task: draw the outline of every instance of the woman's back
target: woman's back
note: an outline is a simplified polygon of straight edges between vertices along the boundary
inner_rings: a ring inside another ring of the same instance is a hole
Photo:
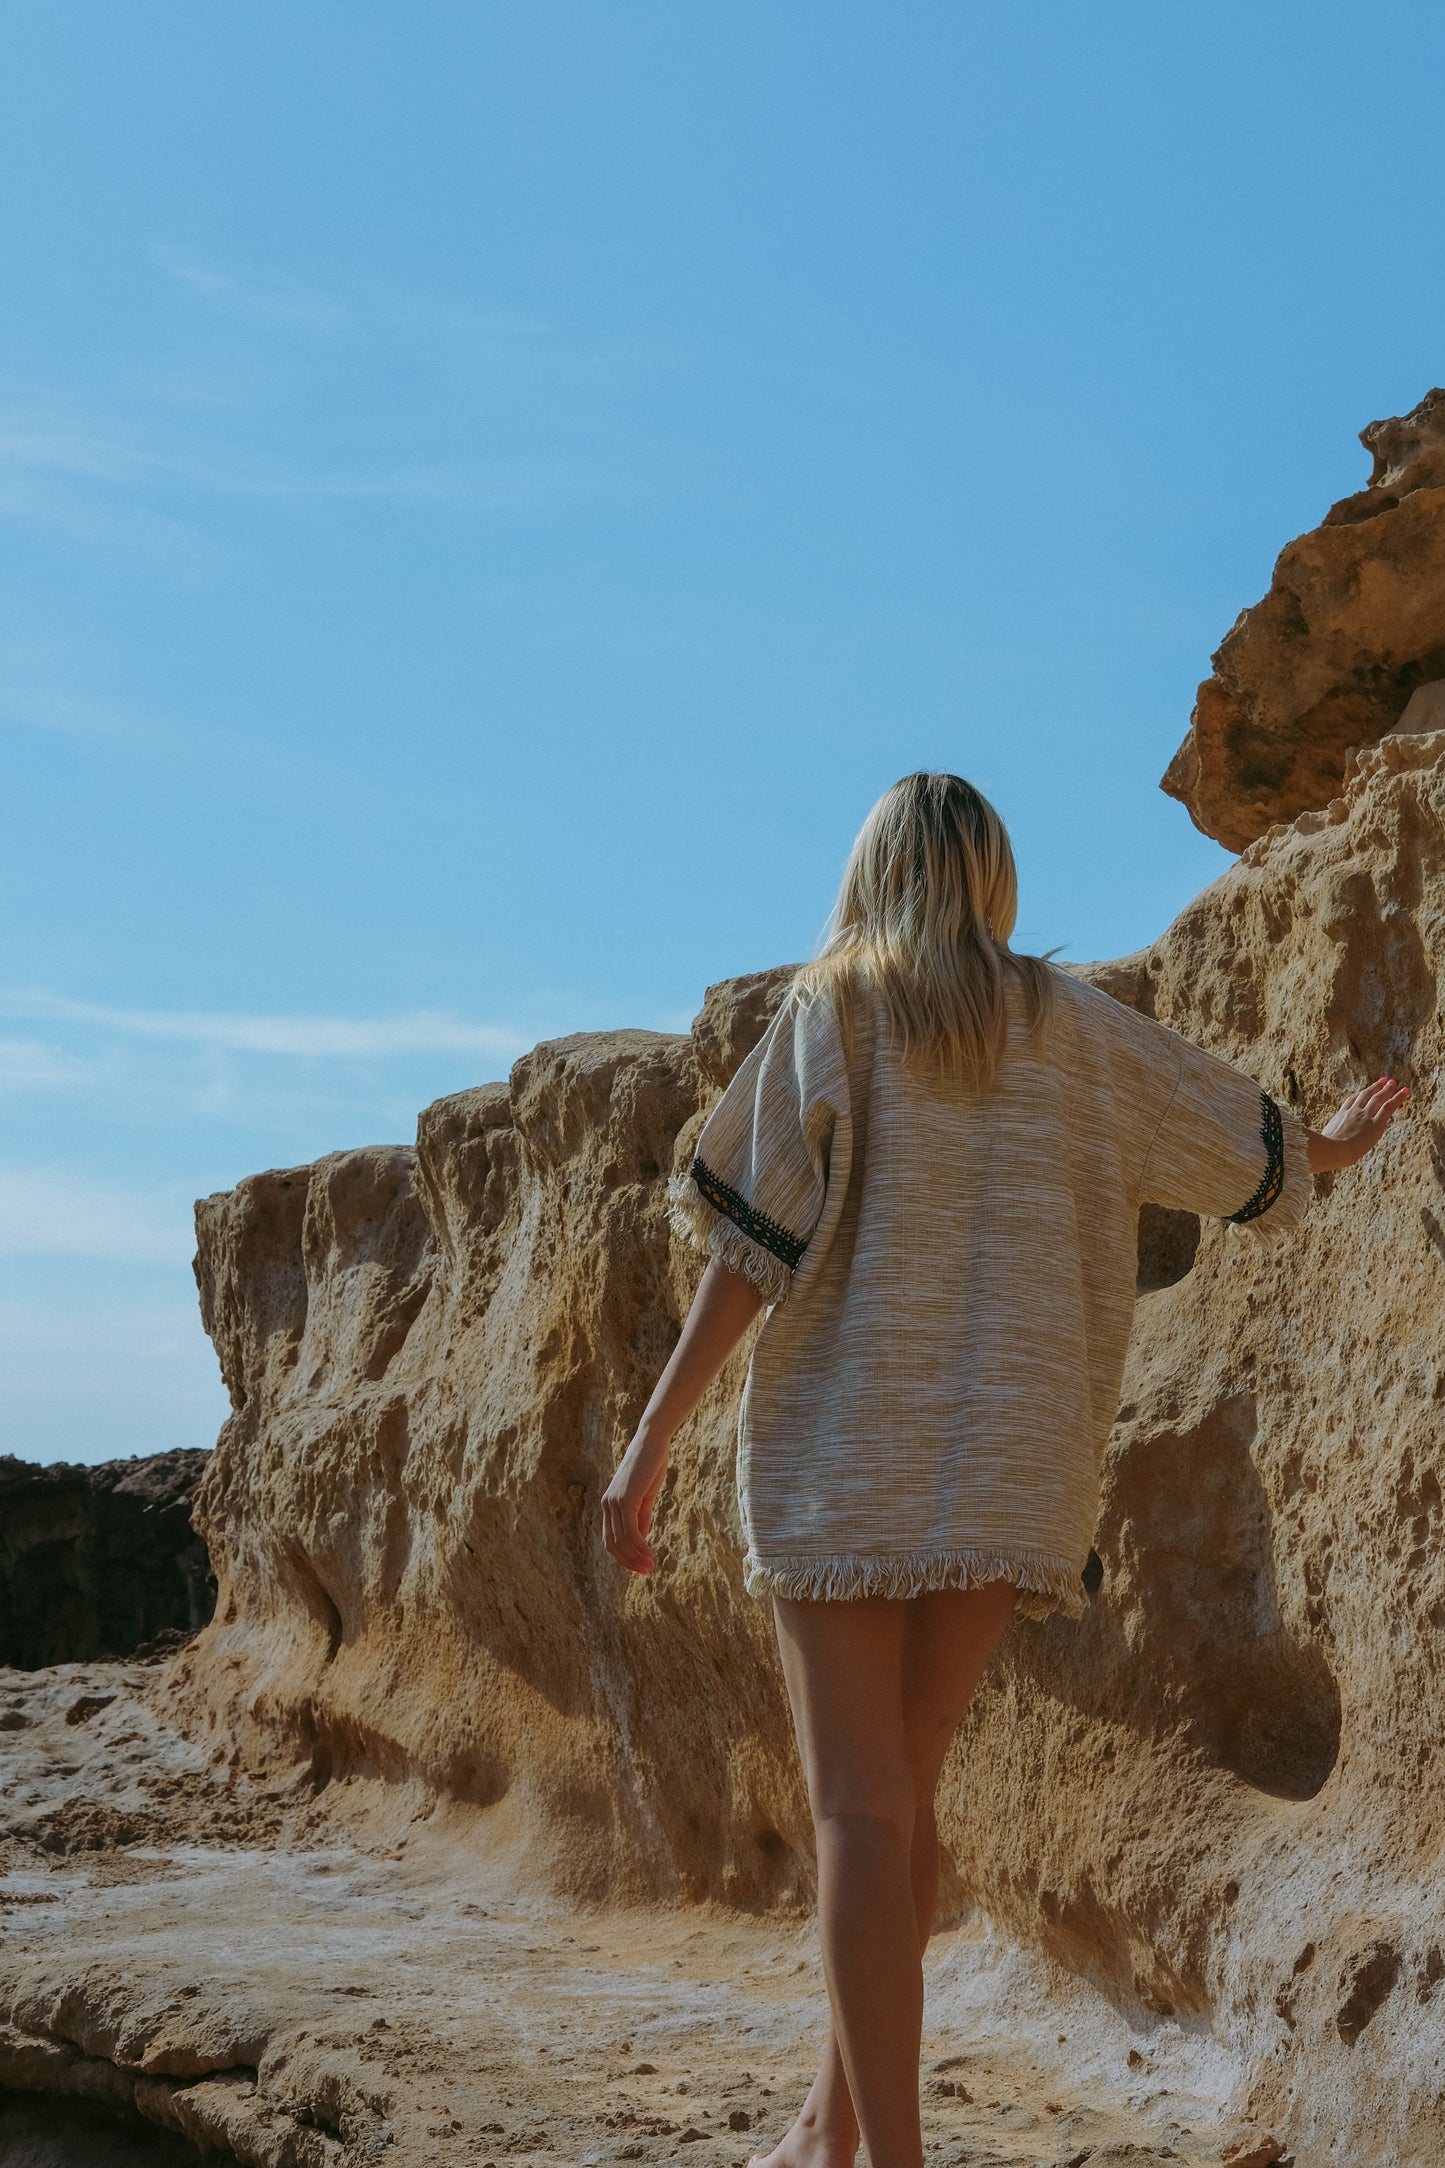
[[[714,1254],[758,1279],[775,1303],[754,1354],[740,1418],[739,1490],[749,1548],[749,1587],[796,1595],[904,1594],[1009,1574],[1035,1611],[1081,1608],[1080,1574],[1097,1516],[1098,1465],[1117,1403],[1133,1307],[1139,1204],[1147,1199],[1233,1215],[1280,1174],[1264,1132],[1267,1101],[1250,1079],[1067,973],[1055,971],[1048,1015],[1031,1033],[1018,989],[1009,983],[1006,1050],[991,1087],[977,1094],[928,1079],[896,1051],[881,998],[860,986],[844,1029],[827,993],[793,994],[704,1127],[690,1181],[677,1191],[681,1221]],[[1292,1184],[1270,1219],[1292,1225],[1309,1194],[1301,1131],[1285,1116]]]

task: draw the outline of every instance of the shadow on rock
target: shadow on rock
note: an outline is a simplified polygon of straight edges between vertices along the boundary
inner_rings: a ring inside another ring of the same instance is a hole
[[[1292,1634],[1278,1607],[1268,1499],[1251,1455],[1256,1425],[1253,1395],[1240,1392],[1220,1402],[1197,1428],[1136,1437],[1116,1460],[1093,1569],[1090,1610],[1076,1626],[1051,1621],[1019,1656],[1050,1688],[1092,1718],[1121,1720],[1153,1737],[1177,1730],[1187,1745],[1258,1792],[1283,1800],[1306,1801],[1323,1789],[1339,1754],[1341,1711],[1339,1690],[1322,1649]]]

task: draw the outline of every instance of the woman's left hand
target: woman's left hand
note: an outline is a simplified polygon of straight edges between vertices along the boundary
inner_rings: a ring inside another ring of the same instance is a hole
[[[1384,1077],[1350,1094],[1320,1132],[1308,1132],[1307,1152],[1312,1173],[1339,1171],[1354,1165],[1377,1144],[1391,1120],[1409,1098],[1409,1088],[1392,1078]]]
[[[644,1575],[652,1571],[656,1560],[648,1538],[656,1502],[667,1473],[669,1457],[669,1439],[638,1429],[602,1500],[603,1532],[606,1549],[628,1570]]]

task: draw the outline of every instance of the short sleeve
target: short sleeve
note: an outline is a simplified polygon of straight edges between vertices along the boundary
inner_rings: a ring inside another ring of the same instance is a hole
[[[1307,1160],[1307,1131],[1290,1109],[1282,1107],[1249,1076],[1180,1038],[1178,1079],[1147,1156],[1141,1184],[1141,1201],[1223,1218],[1233,1234],[1271,1243],[1298,1227],[1312,1195],[1313,1181]]]
[[[826,996],[801,997],[789,995],[764,1037],[742,1063],[703,1127],[688,1173],[673,1177],[669,1192],[672,1224],[707,1255],[752,1281],[771,1304],[783,1303],[824,1208],[834,1136],[848,1116],[847,1077],[836,1016]]]

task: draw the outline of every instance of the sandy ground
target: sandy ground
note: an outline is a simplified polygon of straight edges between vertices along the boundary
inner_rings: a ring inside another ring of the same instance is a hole
[[[806,2089],[825,2014],[812,1926],[693,1909],[579,1915],[520,1887],[506,1806],[462,1820],[409,1793],[336,1785],[317,1798],[240,1779],[180,1736],[157,1710],[163,1672],[143,1665],[69,1665],[38,1673],[0,1672],[0,2085],[0,2168],[180,2168],[196,2139],[263,2168],[316,2168],[364,2161],[550,2168],[682,2159],[736,2168],[780,2137]],[[1126,2015],[994,1938],[983,1921],[937,1938],[929,1955],[924,2124],[930,2158],[954,2168],[1217,2162],[1236,2130],[1222,2112],[1234,2072],[1206,2033]],[[113,2123],[133,2103],[149,2121]]]

